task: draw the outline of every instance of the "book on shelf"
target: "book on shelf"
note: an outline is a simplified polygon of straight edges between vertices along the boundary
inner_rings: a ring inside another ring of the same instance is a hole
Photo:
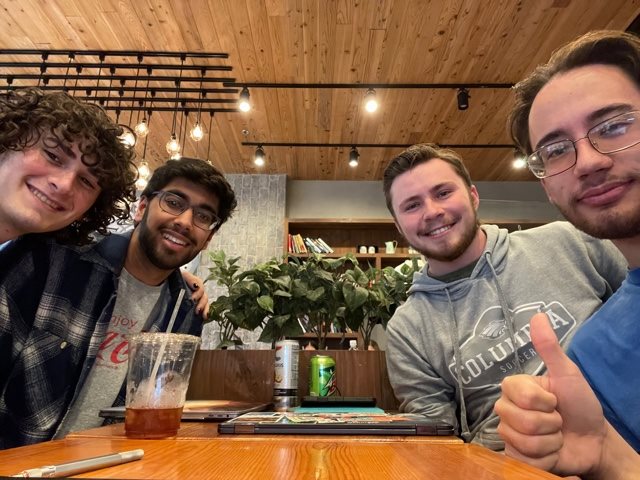
[[[295,236],[294,234],[294,240],[296,244],[297,248],[297,253],[303,254],[308,252],[302,237],[300,234],[296,234]]]
[[[310,252],[320,254],[329,254],[335,251],[325,242],[320,238],[303,237],[299,234],[288,234],[288,240],[287,247],[288,253],[301,254],[309,253]]]
[[[319,254],[324,253],[313,240],[307,237],[304,238],[304,243],[306,244],[308,251]]]
[[[321,246],[325,251],[327,253],[333,253],[334,251],[322,238],[318,237],[316,240]]]

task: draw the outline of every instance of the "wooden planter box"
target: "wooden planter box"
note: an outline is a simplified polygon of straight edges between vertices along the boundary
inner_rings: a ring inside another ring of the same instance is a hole
[[[218,399],[260,401],[268,402],[272,400],[274,375],[274,350],[199,350],[196,356],[187,395],[187,399]],[[376,398],[378,406],[385,410],[398,410],[398,402],[394,396],[389,382],[384,351],[362,351],[329,350],[323,351],[300,351],[299,370],[298,397],[309,394],[308,375],[310,358],[317,354],[329,355],[335,359],[337,385],[342,396],[371,396]]]

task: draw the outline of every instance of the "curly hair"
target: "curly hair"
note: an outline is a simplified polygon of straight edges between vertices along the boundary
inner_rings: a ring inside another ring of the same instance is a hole
[[[130,219],[130,205],[135,199],[135,183],[137,174],[134,162],[135,153],[133,148],[125,146],[118,137],[122,134],[122,129],[111,120],[102,108],[97,105],[82,102],[62,92],[45,93],[35,87],[10,91],[0,97],[0,162],[6,151],[23,151],[34,146],[46,135],[47,142],[51,138],[56,144],[77,142],[81,154],[81,160],[97,178],[101,191],[95,202],[81,219],[64,228],[50,233],[56,240],[62,243],[81,245],[92,242],[91,232],[107,235],[107,226],[115,221]]]
[[[472,183],[470,175],[463,161],[461,156],[451,149],[441,148],[434,144],[417,144],[408,148],[390,161],[383,174],[383,188],[387,207],[394,218],[395,216],[392,205],[391,189],[392,185],[396,178],[402,174],[411,170],[421,164],[437,158],[442,160],[450,164],[456,173],[465,183],[467,187],[471,187]]]
[[[147,185],[140,195],[150,199],[156,191],[161,190],[175,178],[183,178],[203,187],[216,196],[219,202],[219,210],[216,215],[220,218],[220,223],[216,226],[215,231],[230,218],[237,205],[235,194],[231,186],[220,171],[206,161],[193,158],[183,157],[179,160],[170,160],[155,170]]]
[[[548,63],[538,66],[530,75],[515,86],[515,103],[508,120],[508,126],[513,140],[521,152],[528,155],[532,153],[529,135],[529,116],[533,102],[542,88],[556,75],[580,67],[598,64],[619,67],[640,89],[640,38],[626,32],[607,30],[590,32],[562,47],[553,54]]]

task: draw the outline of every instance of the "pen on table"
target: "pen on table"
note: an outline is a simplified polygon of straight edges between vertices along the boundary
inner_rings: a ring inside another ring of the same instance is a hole
[[[43,477],[47,478],[67,476],[117,465],[141,459],[145,453],[141,448],[134,450],[94,457],[75,461],[57,465],[48,465],[37,468],[25,470],[13,476],[26,478],[37,477]]]

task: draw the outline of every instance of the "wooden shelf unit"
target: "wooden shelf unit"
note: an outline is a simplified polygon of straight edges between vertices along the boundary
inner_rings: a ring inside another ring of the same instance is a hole
[[[303,237],[321,238],[333,249],[335,253],[324,255],[330,258],[337,258],[351,252],[363,264],[369,264],[374,267],[381,268],[388,266],[396,266],[418,254],[408,254],[409,245],[399,233],[392,219],[361,219],[343,218],[341,219],[285,219],[284,233],[284,252],[288,254],[288,234],[299,234]],[[377,252],[373,254],[362,254],[357,251],[359,245],[376,246]],[[385,241],[397,241],[396,254],[385,254]],[[306,254],[289,254],[290,256],[305,257]]]

